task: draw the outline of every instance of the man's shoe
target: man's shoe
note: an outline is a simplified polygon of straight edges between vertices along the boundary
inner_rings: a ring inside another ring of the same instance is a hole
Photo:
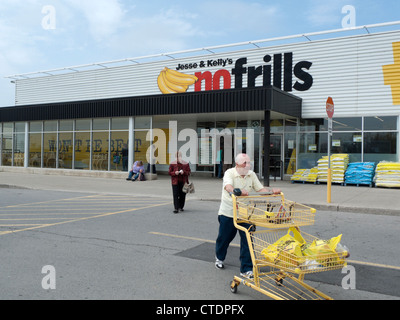
[[[178,210],[177,210],[172,211],[176,214],[177,212],[178,214]]]
[[[182,212],[185,210],[182,208],[180,209],[178,210]]]
[[[253,271],[248,271],[244,273],[240,273],[241,276],[248,279],[253,279],[254,277]]]
[[[219,269],[224,269],[224,262],[216,258],[215,265],[216,268]]]
[[[126,178],[127,181],[132,180],[131,178]]]

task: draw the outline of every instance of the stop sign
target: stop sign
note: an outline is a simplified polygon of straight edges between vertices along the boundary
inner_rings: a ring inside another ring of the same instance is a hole
[[[334,113],[334,103],[332,98],[330,97],[328,97],[326,104],[326,113],[327,111],[328,118],[332,118]]]

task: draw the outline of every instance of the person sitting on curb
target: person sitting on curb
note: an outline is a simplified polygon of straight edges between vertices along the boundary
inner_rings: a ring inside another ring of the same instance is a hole
[[[126,180],[136,181],[142,174],[144,178],[145,169],[142,161],[136,161],[133,165],[131,170],[129,171],[129,175],[127,179]],[[138,179],[141,180],[143,179]]]

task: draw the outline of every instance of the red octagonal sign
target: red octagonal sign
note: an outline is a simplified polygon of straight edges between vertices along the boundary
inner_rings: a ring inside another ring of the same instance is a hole
[[[326,104],[326,113],[327,111],[328,118],[332,118],[334,113],[334,103],[332,98],[330,97],[328,97]]]

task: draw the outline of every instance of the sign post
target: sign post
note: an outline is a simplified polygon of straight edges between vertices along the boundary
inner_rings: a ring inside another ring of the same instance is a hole
[[[331,157],[330,153],[331,149],[332,126],[332,120],[334,112],[334,105],[332,97],[328,97],[326,104],[326,110],[328,117],[328,166],[327,187],[327,203],[331,203],[331,181],[332,177],[331,172]]]

